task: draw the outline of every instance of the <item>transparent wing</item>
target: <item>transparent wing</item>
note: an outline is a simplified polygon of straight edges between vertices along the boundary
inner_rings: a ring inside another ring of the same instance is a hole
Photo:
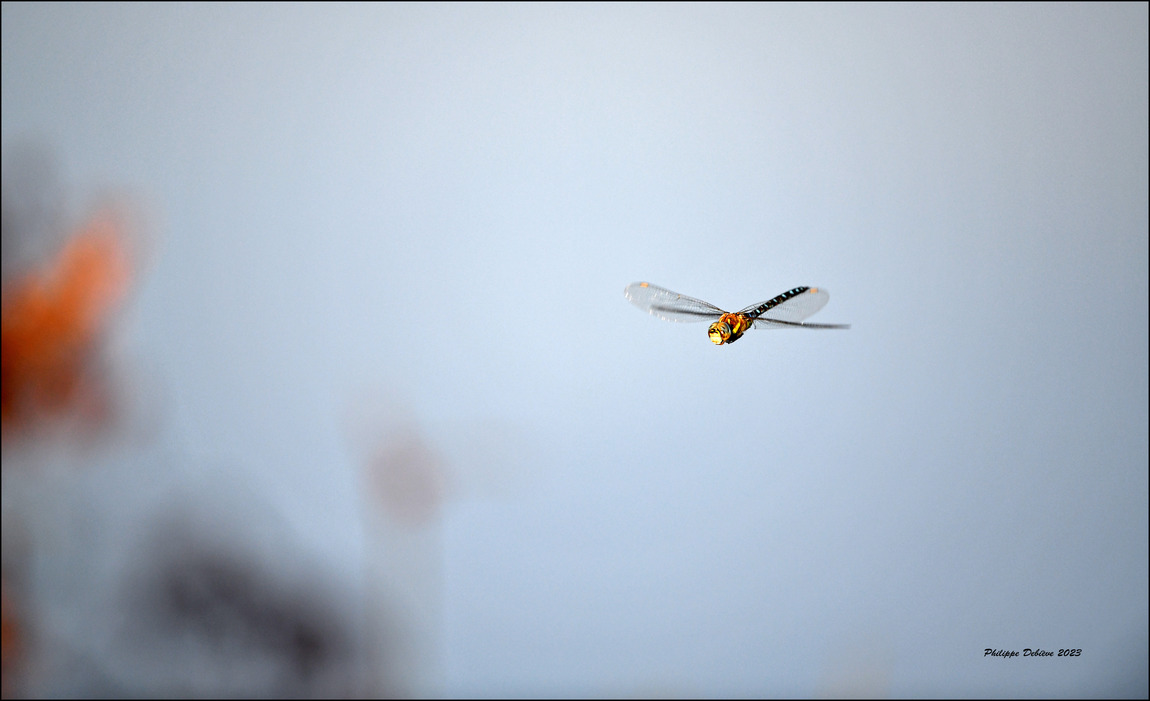
[[[714,320],[726,312],[717,307],[701,300],[685,296],[645,282],[637,282],[627,286],[624,291],[625,296],[636,306],[661,319],[678,322],[692,322]]]
[[[827,324],[804,322],[792,322],[779,320],[765,319],[758,319],[753,323],[753,328],[760,329],[795,328],[822,329],[849,329],[851,324]]]
[[[821,288],[799,287],[783,293],[765,302],[748,307],[740,312],[755,318],[754,327],[760,329],[783,328],[849,328],[850,325],[802,323],[803,320],[813,315],[823,308],[829,300],[829,294]]]

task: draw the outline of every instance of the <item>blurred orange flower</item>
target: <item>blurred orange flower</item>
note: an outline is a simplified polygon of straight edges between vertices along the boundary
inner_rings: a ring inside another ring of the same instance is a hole
[[[97,213],[70,239],[56,257],[39,270],[30,271],[4,284],[2,307],[2,392],[0,408],[4,436],[32,425],[39,418],[59,415],[79,407],[87,420],[102,420],[107,410],[107,393],[91,367],[98,338],[106,326],[111,313],[119,306],[127,290],[132,270],[127,252],[124,220],[118,210],[106,209]]]

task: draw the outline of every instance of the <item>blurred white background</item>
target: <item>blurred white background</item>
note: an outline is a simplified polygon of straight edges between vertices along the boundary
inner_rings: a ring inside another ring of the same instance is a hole
[[[116,590],[146,549],[133,546],[176,493],[225,513],[219,538],[258,541],[256,551],[307,552],[308,571],[352,611],[390,606],[408,624],[412,668],[399,692],[426,695],[1146,696],[1147,688],[1148,543],[1148,64],[1146,4],[898,5],[45,5],[3,4],[2,136],[6,155],[29,144],[52,155],[76,213],[109,186],[135,194],[148,212],[150,247],[111,343],[132,379],[137,429],[72,479],[22,467],[5,447],[5,550],[13,514],[26,513],[35,607],[63,639],[124,640],[119,620],[88,590]],[[751,332],[734,346],[712,347],[704,325],[665,324],[633,308],[621,290],[641,279],[736,310],[802,284],[829,288],[831,303],[811,321],[853,324],[847,332]],[[395,523],[365,487],[375,425],[384,448],[409,435],[433,516]],[[124,673],[139,652],[91,642],[92,673],[29,685],[30,693],[190,689]],[[986,658],[984,649],[1081,648],[1079,658]],[[253,533],[279,518],[294,545],[281,551]],[[62,520],[89,534],[86,546],[45,536]]]

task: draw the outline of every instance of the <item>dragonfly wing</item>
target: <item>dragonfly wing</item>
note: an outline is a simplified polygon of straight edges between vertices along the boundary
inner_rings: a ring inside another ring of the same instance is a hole
[[[850,324],[828,324],[796,322],[789,322],[780,320],[766,319],[759,318],[753,324],[754,328],[763,329],[788,328],[840,329],[850,329]]]
[[[644,282],[639,282],[626,286],[624,293],[628,300],[641,309],[663,320],[679,322],[693,322],[713,320],[726,312],[706,302],[690,297]]]

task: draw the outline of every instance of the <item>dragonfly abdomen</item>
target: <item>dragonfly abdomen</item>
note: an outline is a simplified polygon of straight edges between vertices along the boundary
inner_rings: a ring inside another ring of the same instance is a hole
[[[752,321],[767,311],[786,301],[804,293],[811,289],[809,286],[800,286],[787,291],[759,305],[753,309],[746,312],[746,314]]]

